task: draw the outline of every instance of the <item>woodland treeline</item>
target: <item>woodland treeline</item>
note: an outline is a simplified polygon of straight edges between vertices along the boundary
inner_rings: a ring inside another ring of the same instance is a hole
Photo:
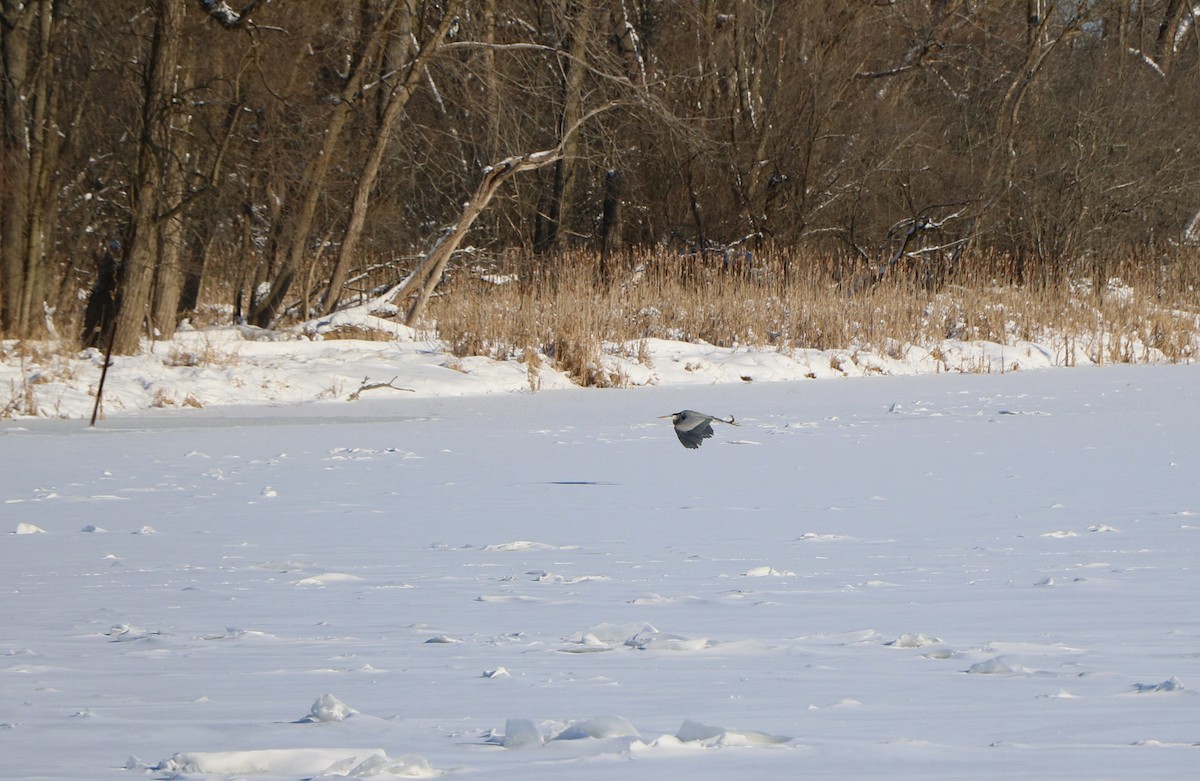
[[[332,311],[365,278],[408,319],[415,319],[454,255],[525,252],[534,264],[568,250],[596,252],[617,265],[632,250],[650,247],[736,259],[764,245],[802,257],[838,257],[878,272],[903,259],[966,264],[979,250],[1059,264],[1184,244],[1200,237],[1191,220],[1200,208],[1200,39],[1190,2],[1179,0],[112,0],[2,0],[3,138],[0,153],[0,334],[20,338],[58,334],[131,354],[145,335],[166,338],[217,279],[245,322],[267,328],[284,318]]]

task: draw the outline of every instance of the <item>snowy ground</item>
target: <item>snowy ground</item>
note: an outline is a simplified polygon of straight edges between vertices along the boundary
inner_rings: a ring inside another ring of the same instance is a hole
[[[87,393],[57,397],[72,419],[0,422],[0,778],[29,779],[445,777],[527,779],[927,778],[1182,779],[1200,767],[1200,486],[1200,366],[1120,366],[990,374],[711,384],[714,378],[622,391],[559,390],[453,396],[380,390],[342,401],[121,412],[115,403],[95,431],[77,419]],[[687,407],[739,418],[696,452],[681,449],[663,415]],[[658,352],[655,371],[698,377],[732,357],[764,375],[773,354],[737,352],[689,369]],[[348,385],[391,379],[390,366],[342,367]],[[441,381],[444,358],[427,354],[428,364],[395,384]]]
[[[419,396],[450,396],[566,388],[573,384],[542,355],[534,362],[450,356],[442,343],[419,331],[373,316],[361,307],[279,332],[239,327],[181,329],[173,340],[149,343],[139,356],[114,356],[105,380],[100,414],[119,414],[150,408],[204,408],[234,404],[352,402],[365,398],[410,393]],[[1139,343],[1082,335],[1067,339],[1051,336],[1041,343],[1018,341],[1008,344],[946,340],[934,345],[890,344],[883,351],[866,348],[777,350],[769,347],[722,348],[707,344],[648,339],[625,345],[606,345],[595,373],[607,376],[614,386],[683,385],[949,373],[992,373],[1102,363],[1112,354],[1137,363],[1163,363],[1163,353]],[[75,355],[63,348],[32,348],[12,341],[0,342],[0,419],[19,417],[90,418],[105,358],[95,349]],[[384,341],[333,338],[350,327],[392,337]]]

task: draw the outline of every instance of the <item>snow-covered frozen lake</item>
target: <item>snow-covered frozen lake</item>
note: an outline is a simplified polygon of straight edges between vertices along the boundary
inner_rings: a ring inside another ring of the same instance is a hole
[[[445,777],[527,779],[916,779],[1185,779],[1200,762],[1200,367],[1126,367],[590,391],[576,389],[452,398],[405,396],[300,405],[128,413],[110,417],[90,432],[80,420],[21,420],[0,426],[0,778],[27,779]],[[687,407],[738,418],[697,451],[682,449],[662,415]]]

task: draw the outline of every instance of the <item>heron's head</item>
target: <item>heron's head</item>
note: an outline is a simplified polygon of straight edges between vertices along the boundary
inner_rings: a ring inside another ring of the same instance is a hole
[[[685,416],[686,412],[678,412],[658,417],[661,419],[671,419],[673,423],[677,423]]]

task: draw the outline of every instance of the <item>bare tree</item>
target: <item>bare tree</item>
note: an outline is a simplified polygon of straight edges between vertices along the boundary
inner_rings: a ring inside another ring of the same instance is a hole
[[[167,207],[165,173],[169,165],[173,164],[172,153],[174,140],[171,128],[184,6],[172,0],[153,0],[151,7],[154,24],[144,83],[134,200],[121,268],[120,303],[115,322],[112,349],[117,355],[137,353],[150,313],[150,305],[161,237],[162,217]]]
[[[1168,0],[1163,8],[1155,45],[1155,60],[1160,68],[1165,72],[1170,71],[1174,58],[1178,39],[1178,35],[1185,13],[1193,15],[1191,4],[1182,0]]]
[[[782,249],[854,259],[857,268],[958,262],[962,241],[1015,256],[1075,259],[1179,239],[1200,203],[1200,36],[1190,4],[1179,0],[996,3],[937,0],[802,2],[779,0],[329,0],[317,4],[245,0],[113,0],[106,4],[48,0],[0,0],[0,109],[0,335],[37,336],[50,324],[86,316],[81,291],[94,286],[90,324],[105,329],[120,298],[119,349],[136,350],[142,335],[170,335],[182,306],[219,300],[262,327],[309,313],[310,295],[328,313],[358,268],[376,290],[409,273],[404,258],[420,257],[400,296],[405,314],[417,319],[467,231],[484,259],[515,251],[535,263],[567,246],[598,249],[606,255],[671,241],[698,249],[755,236]]]
[[[450,0],[435,30],[420,45],[401,73],[385,77],[381,88],[388,90],[381,119],[356,186],[348,222],[341,240],[337,259],[332,271],[323,297],[322,310],[326,315],[335,309],[365,225],[370,198],[380,173],[385,152],[405,107],[420,81],[430,59],[436,54],[452,25],[456,23],[462,0]],[[406,16],[412,12],[407,8],[403,11]],[[416,14],[418,24],[421,15]]]
[[[57,207],[56,173],[63,136],[60,125],[61,89],[55,76],[62,25],[60,3],[49,0],[22,3],[5,0],[0,7],[0,44],[4,77],[0,82],[3,105],[3,129],[0,133],[0,323],[0,332],[26,337],[43,331],[40,308],[52,281],[49,266]]]
[[[269,326],[283,309],[286,297],[301,268],[311,238],[317,206],[330,168],[336,156],[342,135],[358,105],[372,62],[376,59],[389,32],[399,3],[387,2],[376,10],[368,0],[363,1],[357,33],[349,58],[348,67],[317,149],[309,159],[295,194],[295,203],[284,217],[283,229],[274,248],[277,270],[266,292],[255,300],[249,318],[252,323],[262,327]]]
[[[560,12],[566,19],[569,56],[558,61],[562,69],[562,109],[558,129],[564,140],[562,152],[555,161],[553,184],[544,213],[539,214],[539,227],[536,248],[542,250],[563,248],[568,234],[564,228],[570,206],[569,198],[575,183],[580,142],[577,133],[565,134],[566,129],[576,126],[583,111],[584,98],[583,87],[589,67],[587,60],[593,9],[593,0],[560,0]]]
[[[414,298],[406,310],[405,323],[414,323],[419,319],[429,299],[442,277],[449,261],[474,223],[489,205],[503,183],[520,173],[539,169],[560,160],[572,136],[589,120],[615,107],[618,103],[610,103],[592,110],[578,119],[575,124],[565,129],[558,145],[552,148],[510,157],[486,168],[472,196],[464,203],[458,220],[446,230],[418,265],[408,276],[379,299],[379,303]]]

